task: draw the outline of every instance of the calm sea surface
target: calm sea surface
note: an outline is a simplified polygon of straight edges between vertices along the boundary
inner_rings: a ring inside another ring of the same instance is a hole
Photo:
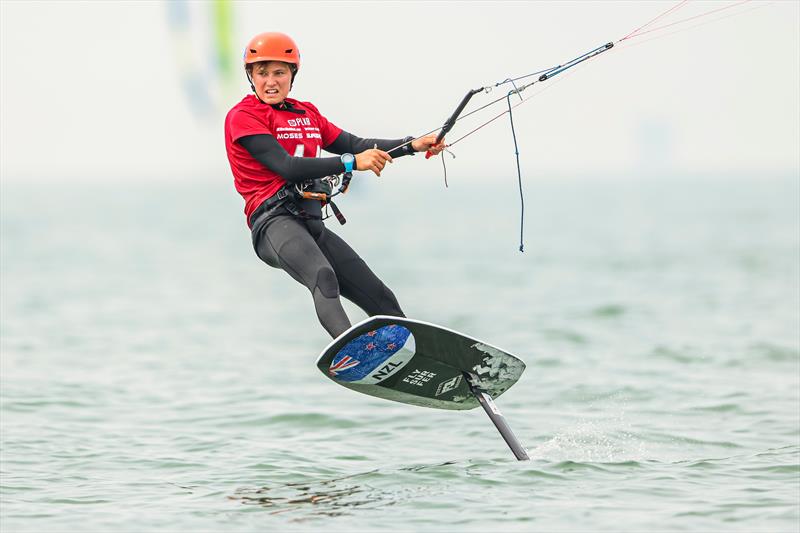
[[[481,409],[459,412],[417,408],[357,394],[328,381],[313,363],[329,339],[317,322],[308,293],[284,273],[264,266],[253,254],[238,200],[227,176],[218,182],[43,186],[2,184],[1,267],[0,527],[4,531],[306,531],[310,530],[523,531],[614,530],[796,532],[800,523],[800,195],[797,178],[729,180],[528,181],[526,193],[526,250],[517,252],[519,206],[514,181],[492,188],[457,183],[407,187],[387,179],[358,184],[339,204],[350,221],[343,227],[333,224],[396,293],[408,316],[453,328],[518,354],[528,365],[522,379],[497,402],[533,459],[517,463]],[[364,315],[348,306],[355,321]]]

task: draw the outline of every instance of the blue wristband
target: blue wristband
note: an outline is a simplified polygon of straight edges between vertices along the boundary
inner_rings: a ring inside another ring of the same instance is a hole
[[[340,159],[343,164],[345,168],[345,172],[352,173],[354,167],[355,159],[354,154],[346,153],[341,155]]]

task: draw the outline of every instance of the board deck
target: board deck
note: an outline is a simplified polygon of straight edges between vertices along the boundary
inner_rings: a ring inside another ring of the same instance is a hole
[[[321,372],[337,383],[353,390],[377,397],[420,406],[453,410],[473,409],[480,405],[468,384],[465,373],[472,379],[473,386],[496,398],[509,389],[521,376],[525,368],[524,362],[506,351],[447,328],[412,319],[379,315],[368,318],[352,327],[331,342],[319,356],[317,365]]]

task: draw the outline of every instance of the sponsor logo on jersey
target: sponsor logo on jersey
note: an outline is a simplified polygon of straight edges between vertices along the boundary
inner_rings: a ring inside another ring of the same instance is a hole
[[[287,120],[288,125],[293,127],[298,126],[310,126],[312,121],[308,118],[298,118],[296,119],[291,119]]]

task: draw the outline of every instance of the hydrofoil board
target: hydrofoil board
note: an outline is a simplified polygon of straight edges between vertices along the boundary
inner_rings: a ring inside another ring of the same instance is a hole
[[[529,459],[493,401],[518,381],[525,368],[524,362],[506,351],[458,332],[426,322],[405,318],[378,315],[366,319],[348,329],[328,345],[318,358],[317,365],[321,372],[336,383],[356,391],[373,396],[419,406],[453,410],[465,410],[482,406],[519,460]]]

